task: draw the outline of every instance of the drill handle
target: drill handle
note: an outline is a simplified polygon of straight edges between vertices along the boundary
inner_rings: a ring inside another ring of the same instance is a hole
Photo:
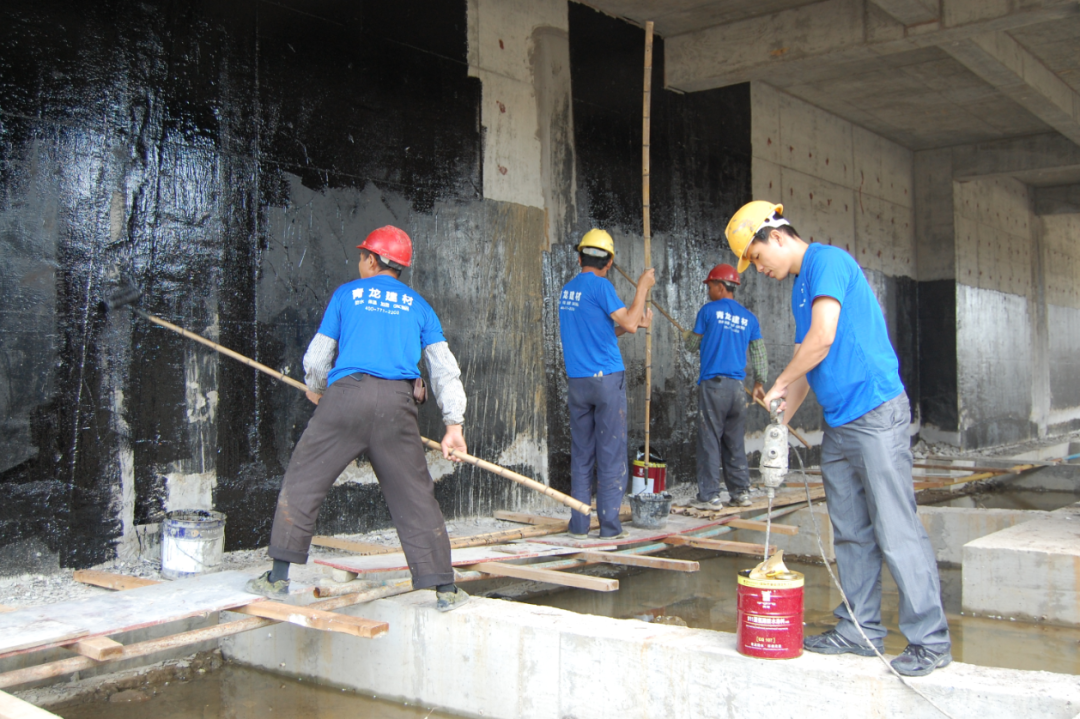
[[[778,424],[783,424],[783,412],[778,410],[782,400],[778,398],[771,400],[769,411],[771,419]]]

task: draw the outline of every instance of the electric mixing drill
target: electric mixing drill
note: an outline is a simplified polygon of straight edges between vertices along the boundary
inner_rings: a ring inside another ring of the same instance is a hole
[[[788,428],[783,422],[783,412],[778,412],[781,399],[774,399],[770,405],[770,414],[771,422],[765,429],[764,440],[759,469],[761,477],[761,483],[765,487],[768,500],[768,507],[765,549],[765,559],[769,557],[769,544],[771,537],[771,521],[772,505],[776,489],[781,486],[788,469]]]

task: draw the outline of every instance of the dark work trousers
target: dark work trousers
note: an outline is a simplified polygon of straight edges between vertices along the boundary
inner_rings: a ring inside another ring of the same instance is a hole
[[[709,501],[719,496],[721,470],[729,496],[750,491],[750,482],[744,439],[747,400],[742,380],[723,377],[715,377],[699,383],[699,414],[697,444],[697,465],[698,501]]]
[[[591,501],[594,467],[600,537],[608,537],[619,534],[622,530],[619,513],[628,480],[627,453],[627,408],[624,371],[598,377],[568,378],[568,398],[571,439],[571,496],[587,504]],[[573,510],[568,531],[577,534],[587,534],[590,524],[590,517]]]
[[[881,574],[883,558],[899,589],[899,627],[910,643],[944,649],[951,643],[941,599],[939,577],[934,551],[917,513],[912,481],[912,459],[908,430],[910,411],[907,395],[903,393],[843,426],[825,428],[821,449],[821,468],[829,514],[834,533],[834,549],[842,587],[866,636],[879,646],[887,632],[881,621]],[[836,630],[851,642],[864,643],[842,602],[834,611],[839,620]]]
[[[368,456],[385,498],[412,576],[414,589],[454,583],[449,541],[443,517],[434,495],[434,488],[420,439],[411,381],[381,379],[365,375],[354,375],[338,379],[327,389],[293,452],[279,496],[271,536],[269,554],[272,558],[300,564],[305,562],[320,508],[335,480],[350,463],[363,454]]]

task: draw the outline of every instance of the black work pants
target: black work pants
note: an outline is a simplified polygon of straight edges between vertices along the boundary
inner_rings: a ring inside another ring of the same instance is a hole
[[[268,552],[272,558],[295,563],[305,563],[320,507],[335,480],[348,465],[362,454],[369,457],[394,522],[416,589],[452,583],[454,578],[445,523],[435,497],[433,482],[429,472],[417,424],[417,410],[410,381],[381,379],[365,375],[340,378],[327,389],[293,453],[279,495]]]

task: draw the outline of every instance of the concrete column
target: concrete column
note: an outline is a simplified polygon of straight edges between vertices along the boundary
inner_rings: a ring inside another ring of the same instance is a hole
[[[918,291],[919,340],[918,359],[921,395],[919,405],[923,436],[930,441],[946,441],[959,445],[956,333],[956,258],[952,155],[950,150],[917,151],[914,155],[914,211]]]

